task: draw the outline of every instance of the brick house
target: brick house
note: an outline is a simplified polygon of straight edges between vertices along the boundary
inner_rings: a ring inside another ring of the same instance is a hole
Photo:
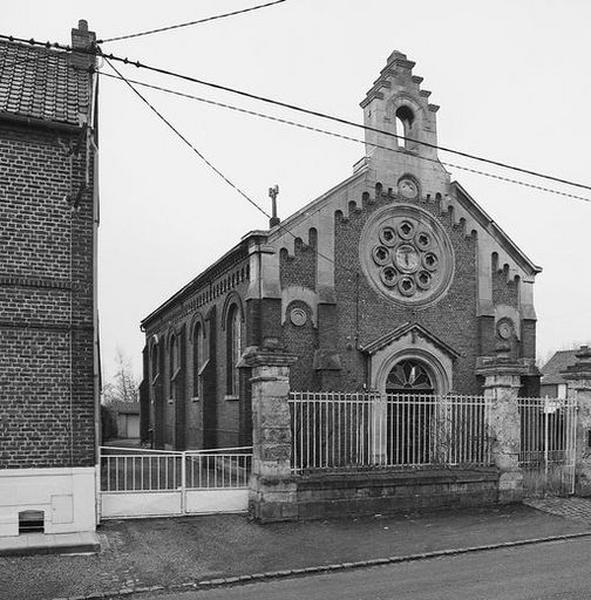
[[[421,88],[422,78],[412,74],[414,63],[395,51],[361,103],[366,129],[366,155],[355,165],[351,176],[279,224],[273,220],[268,230],[250,231],[234,247],[145,318],[141,324],[146,336],[142,393],[143,437],[151,436],[155,447],[188,448],[235,446],[250,443],[251,421],[248,369],[238,367],[244,348],[260,345],[265,338],[274,338],[298,359],[291,369],[291,390],[312,390],[406,392],[478,394],[483,388],[475,369],[500,349],[530,366],[521,394],[536,395],[540,378],[534,365],[536,318],[533,302],[534,278],[541,269],[529,260],[458,182],[452,180],[437,156],[436,105],[429,103],[430,92]],[[374,130],[384,130],[409,139],[397,139]]]
[[[542,397],[558,398],[562,399],[568,397],[568,381],[564,378],[563,373],[568,368],[574,366],[577,361],[576,355],[580,350],[564,350],[555,352],[548,362],[541,368],[540,393]]]
[[[73,53],[7,41],[0,43],[0,536],[11,536],[28,531],[41,531],[47,534],[95,531],[96,436],[96,412],[98,408],[98,368],[95,273],[98,206],[96,127],[96,79],[87,70],[94,58],[74,50],[89,47],[96,37],[82,20],[72,32]]]

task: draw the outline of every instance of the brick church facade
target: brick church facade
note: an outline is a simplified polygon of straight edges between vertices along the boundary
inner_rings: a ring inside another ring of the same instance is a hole
[[[95,36],[83,20],[72,32],[73,53],[8,41],[0,43],[0,536],[13,536],[33,530],[51,534],[94,531],[96,523],[95,502],[96,478],[96,412],[98,408],[98,351],[95,284],[97,211],[96,80],[88,71],[92,58],[75,50],[89,47]]]
[[[534,278],[541,269],[529,260],[458,182],[452,180],[437,156],[436,105],[429,103],[430,92],[421,88],[422,78],[412,74],[414,63],[395,51],[361,104],[366,126],[366,154],[355,166],[350,177],[279,224],[271,222],[269,230],[248,232],[239,243],[142,321],[146,337],[142,391],[142,435],[157,447],[184,448],[227,447],[250,443],[251,424],[249,371],[239,365],[244,350],[272,337],[298,359],[291,369],[291,390],[363,391],[479,394],[483,387],[475,369],[500,348],[531,367],[523,379],[522,395],[537,395],[540,377],[534,365],[536,317],[533,301]],[[408,139],[397,138],[375,131],[385,130]]]

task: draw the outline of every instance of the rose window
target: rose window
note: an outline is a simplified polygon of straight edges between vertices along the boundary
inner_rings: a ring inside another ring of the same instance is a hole
[[[362,266],[371,283],[383,294],[389,298],[407,304],[419,304],[429,302],[439,296],[448,288],[453,272],[453,254],[450,242],[443,228],[433,216],[425,211],[416,207],[407,205],[388,207],[372,215],[364,229],[360,247],[360,255]]]

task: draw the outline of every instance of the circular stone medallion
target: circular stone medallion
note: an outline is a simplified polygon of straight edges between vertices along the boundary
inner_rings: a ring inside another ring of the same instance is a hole
[[[418,194],[418,188],[416,183],[412,179],[408,178],[404,178],[399,181],[398,186],[398,190],[399,194],[406,198],[415,198]]]
[[[424,306],[433,303],[446,292],[453,278],[454,268],[454,258],[452,246],[447,234],[437,219],[423,208],[407,204],[398,204],[385,207],[375,212],[367,221],[361,235],[359,251],[362,270],[374,289],[390,300],[405,305]]]
[[[513,336],[514,332],[514,325],[511,319],[506,317],[499,320],[497,324],[497,332],[500,338],[504,340],[509,340]]]
[[[290,319],[293,325],[300,327],[306,324],[307,318],[306,312],[301,308],[295,307],[290,312]]]
[[[394,261],[397,268],[404,273],[414,273],[420,265],[421,259],[417,250],[415,247],[409,244],[400,244],[395,251]]]

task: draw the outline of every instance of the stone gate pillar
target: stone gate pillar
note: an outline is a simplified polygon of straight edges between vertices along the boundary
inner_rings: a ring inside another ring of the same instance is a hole
[[[249,511],[252,517],[262,522],[293,520],[297,519],[297,486],[291,470],[292,439],[291,420],[288,403],[290,366],[297,360],[296,356],[289,354],[281,347],[276,339],[266,338],[261,347],[251,347],[246,350],[239,366],[251,369],[252,426],[253,458],[249,497]]]
[[[576,424],[574,445],[575,451],[575,494],[582,496],[591,496],[591,349],[587,346],[582,346],[575,355],[576,361],[574,365],[570,366],[560,373],[568,384],[569,395],[576,403]]]
[[[520,502],[523,497],[523,475],[519,463],[519,454],[521,443],[521,421],[518,403],[518,395],[521,384],[521,376],[527,374],[531,368],[521,360],[516,360],[507,356],[500,355],[493,358],[481,358],[477,374],[485,377],[484,394],[487,401],[487,423],[492,445],[491,449],[493,462],[500,471],[498,501],[502,504]]]

